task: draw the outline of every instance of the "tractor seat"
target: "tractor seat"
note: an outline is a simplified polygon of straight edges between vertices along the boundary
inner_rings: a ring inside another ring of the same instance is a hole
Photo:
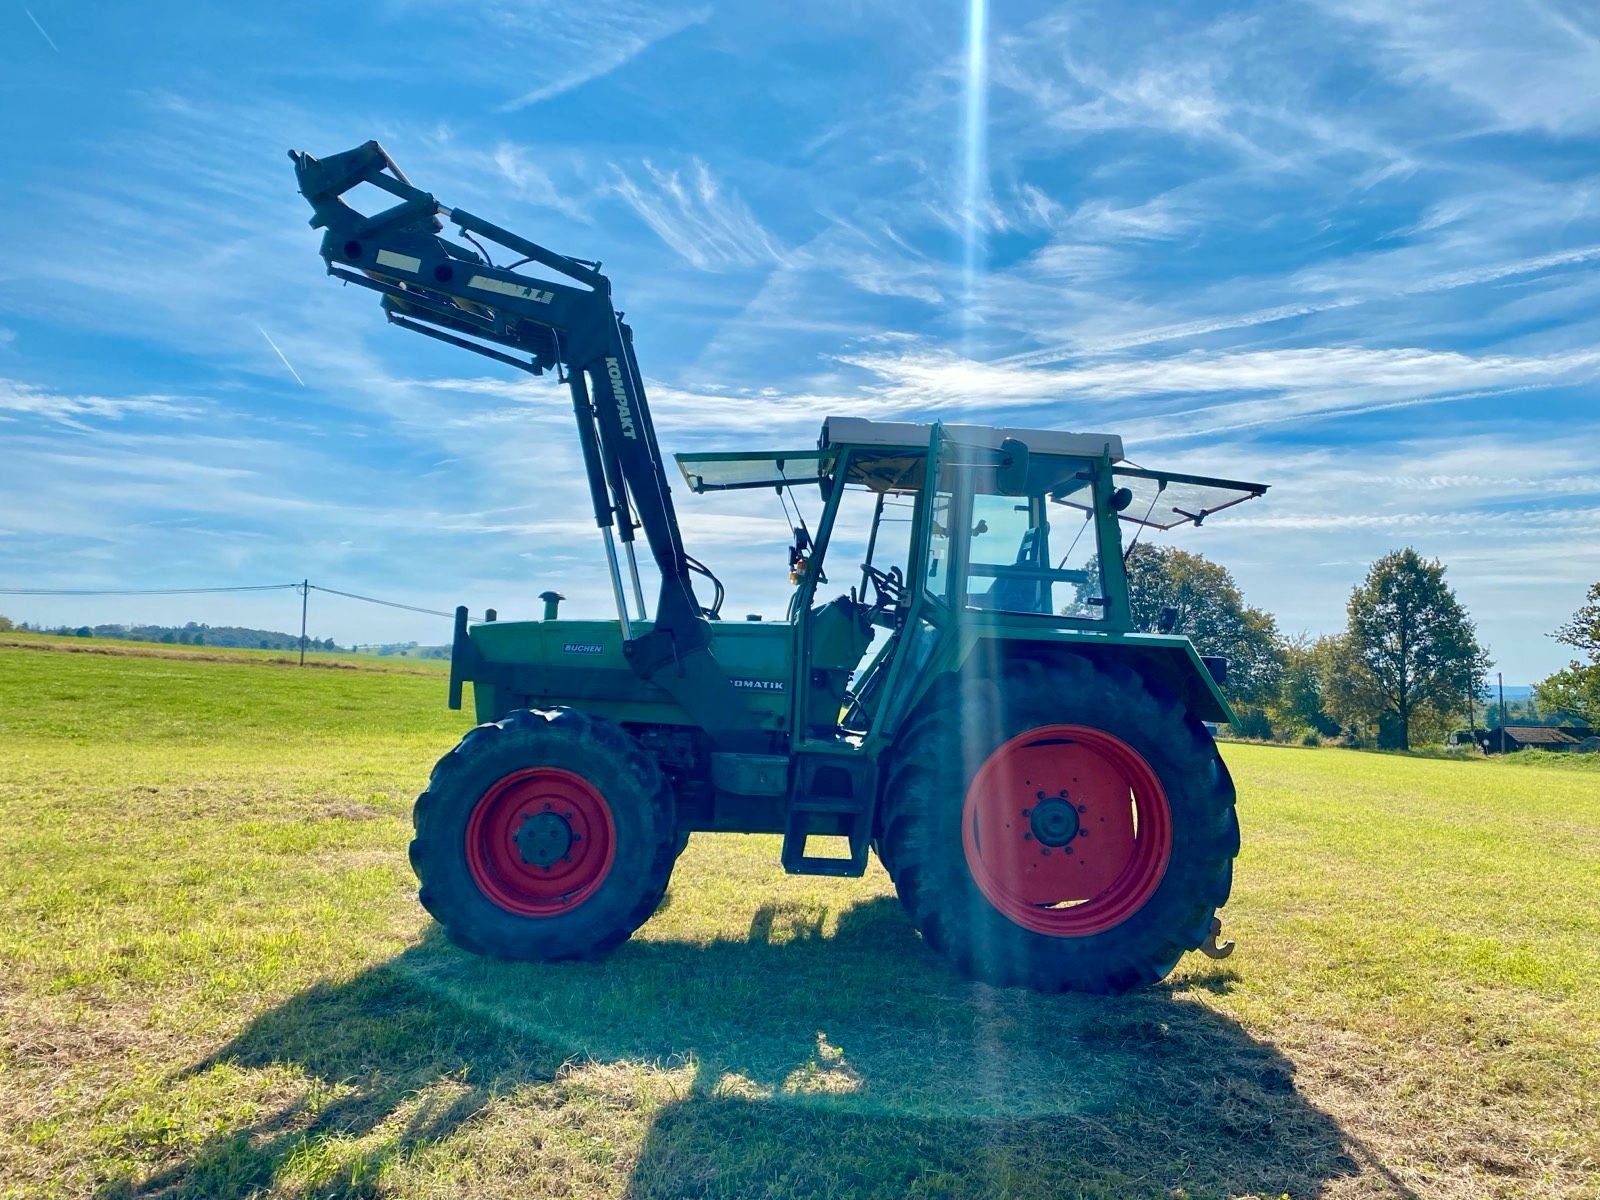
[[[1049,587],[1045,580],[1016,576],[1003,576],[996,579],[990,593],[989,607],[1006,612],[1049,613]],[[1030,528],[1022,535],[1014,565],[1024,567],[1034,566],[1035,550],[1040,530]]]

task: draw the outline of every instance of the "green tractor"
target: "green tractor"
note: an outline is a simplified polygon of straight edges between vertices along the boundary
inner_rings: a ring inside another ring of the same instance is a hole
[[[375,141],[325,160],[290,152],[331,275],[379,292],[390,322],[537,374],[553,369],[568,385],[617,612],[615,620],[560,620],[549,592],[543,621],[477,621],[456,610],[449,704],[471,683],[478,724],[438,764],[417,803],[411,855],[423,904],[458,946],[513,961],[596,957],[624,942],[661,902],[675,861],[693,831],[779,834],[788,872],[860,876],[875,850],[917,930],[964,974],[999,985],[1114,993],[1161,980],[1187,950],[1226,954],[1215,910],[1227,901],[1239,840],[1234,787],[1206,724],[1230,721],[1222,660],[1201,659],[1187,638],[1133,629],[1121,529],[1189,524],[1265,492],[1264,485],[1147,470],[1127,463],[1117,435],[827,418],[815,446],[676,456],[690,493],[775,491],[795,513],[787,620],[722,619],[723,585],[684,549],[632,342],[597,264],[560,255],[415,189]],[[661,579],[653,617],[648,616],[633,542],[641,530]],[[341,198],[363,182],[397,197],[387,211],[362,215]],[[446,217],[468,245],[441,236]]]

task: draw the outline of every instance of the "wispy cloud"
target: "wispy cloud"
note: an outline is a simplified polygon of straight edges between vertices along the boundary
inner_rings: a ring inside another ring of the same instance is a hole
[[[1454,269],[1430,276],[1408,278],[1403,269],[1385,270],[1386,264],[1367,258],[1309,268],[1288,281],[1288,289],[1306,294],[1306,299],[1285,304],[1108,335],[1103,333],[1070,343],[1003,357],[996,364],[1010,366],[1041,366],[1083,357],[1115,353],[1141,347],[1271,324],[1366,304],[1379,299],[1391,299],[1462,289],[1519,277],[1535,276],[1600,260],[1600,245],[1587,245],[1541,255]]]
[[[1068,405],[1100,422],[1112,419],[1124,433],[1155,443],[1243,429],[1310,421],[1536,387],[1558,386],[1592,380],[1600,370],[1600,351],[1579,351],[1551,356],[1477,355],[1412,348],[1388,350],[1351,346],[1215,353],[1195,352],[1152,359],[1089,362],[1054,370],[977,363],[947,351],[913,347],[896,352],[851,355],[844,360],[873,374],[880,381],[868,389],[875,399],[899,409],[932,414],[951,409],[980,415],[1027,409],[1050,424],[1049,409]]]
[[[1180,237],[1197,229],[1200,221],[1193,215],[1183,212],[1167,197],[1158,197],[1140,204],[1118,205],[1107,199],[1099,199],[1086,202],[1073,213],[1066,224],[1081,235],[1105,240],[1122,239],[1159,241]]]
[[[1396,5],[1384,0],[1325,0],[1325,10],[1376,30],[1379,50],[1404,81],[1426,81],[1469,103],[1500,129],[1535,130],[1564,135],[1590,134],[1600,128],[1600,110],[1595,103],[1596,80],[1600,78],[1600,32],[1592,4],[1565,5],[1559,0],[1418,0]]]
[[[782,262],[784,250],[736,193],[725,192],[705,162],[695,157],[686,170],[660,169],[648,160],[642,164],[643,179],[637,179],[619,168],[615,191],[666,244],[699,270],[714,271],[770,265]]]
[[[90,418],[119,421],[131,416],[159,416],[170,419],[194,416],[198,410],[193,402],[179,397],[160,395],[108,396],[89,394],[67,394],[10,379],[0,378],[0,413],[75,424]]]
[[[1280,37],[1286,49],[1306,35],[1299,27],[1264,30],[1262,13],[1248,19],[1226,14],[1206,21],[1164,20],[1146,37],[1108,36],[1108,25],[1076,11],[1053,13],[1000,40],[991,74],[997,87],[1028,101],[1045,128],[1075,140],[1117,132],[1145,140],[1161,138],[1228,156],[1234,166],[1256,171],[1302,173],[1327,160],[1364,161],[1370,169],[1392,170],[1409,161],[1407,154],[1374,131],[1328,113],[1308,96],[1309,81],[1282,69],[1280,59],[1255,53],[1262,37]]]

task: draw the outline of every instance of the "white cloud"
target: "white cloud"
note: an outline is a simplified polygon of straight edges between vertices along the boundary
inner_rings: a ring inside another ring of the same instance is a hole
[[[1600,260],[1600,245],[1585,245],[1554,252],[1495,262],[1486,262],[1428,273],[1424,267],[1441,263],[1445,258],[1435,247],[1413,248],[1337,260],[1306,269],[1276,285],[1302,298],[1279,305],[1118,332],[1093,331],[1072,342],[1008,356],[995,361],[1003,366],[1043,366],[1075,358],[1111,354],[1143,346],[1202,337],[1210,334],[1246,329],[1385,300],[1470,288],[1515,278],[1535,277]],[[1261,290],[1274,285],[1271,281],[1258,281],[1231,291]]]
[[[688,263],[706,272],[780,264],[785,252],[736,193],[725,193],[705,162],[695,157],[686,170],[660,169],[647,160],[642,164],[643,180],[637,180],[619,168],[614,191],[645,221],[656,234]]]
[[[158,395],[144,395],[113,397],[88,394],[67,394],[10,379],[0,378],[0,412],[73,424],[92,418],[115,421],[138,415],[180,419],[197,415],[199,410],[192,402],[179,397]]]
[[[1198,222],[1192,215],[1181,212],[1166,197],[1158,197],[1142,204],[1118,205],[1107,199],[1098,199],[1085,202],[1070,216],[1070,227],[1085,236],[1104,239],[1167,240],[1181,236],[1196,229]]]
[[[1334,161],[1364,163],[1369,174],[1405,169],[1410,157],[1372,129],[1330,112],[1311,93],[1311,80],[1289,66],[1289,55],[1307,35],[1301,23],[1275,27],[1267,13],[1248,18],[1226,15],[1199,24],[1167,19],[1131,35],[1124,19],[1100,21],[1077,11],[1051,14],[996,42],[991,78],[998,89],[1024,99],[1034,111],[1033,136],[1042,128],[1075,141],[1106,133],[1176,138],[1190,147],[1220,152],[1236,170],[1303,173]],[[1271,55],[1258,50],[1268,40],[1276,44]]]
[[[1600,351],[1581,351],[1549,356],[1479,355],[1419,348],[1381,349],[1344,346],[1211,353],[1199,351],[1159,358],[1090,361],[1053,370],[973,362],[948,351],[922,348],[851,355],[844,360],[873,373],[881,382],[875,389],[882,398],[935,411],[946,408],[1002,410],[1058,404],[1117,403],[1120,423],[1160,437],[1189,436],[1219,428],[1274,423],[1450,398],[1460,393],[1563,384],[1592,378],[1600,366]],[[1142,415],[1129,420],[1127,402],[1140,401]]]
[[[1500,128],[1579,136],[1600,130],[1600,109],[1596,105],[1596,80],[1600,78],[1600,30],[1592,4],[1563,5],[1559,0],[1412,0],[1404,4],[1381,0],[1326,0],[1324,8],[1376,30],[1381,53],[1394,63],[1402,81],[1423,81],[1441,87],[1489,117]]]

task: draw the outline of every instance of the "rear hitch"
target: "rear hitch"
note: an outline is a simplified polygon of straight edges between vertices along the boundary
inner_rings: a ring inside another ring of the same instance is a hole
[[[1221,936],[1222,926],[1220,917],[1213,916],[1208,935],[1198,948],[1203,953],[1213,960],[1224,959],[1231,955],[1235,948],[1235,942],[1231,940],[1218,941]]]

